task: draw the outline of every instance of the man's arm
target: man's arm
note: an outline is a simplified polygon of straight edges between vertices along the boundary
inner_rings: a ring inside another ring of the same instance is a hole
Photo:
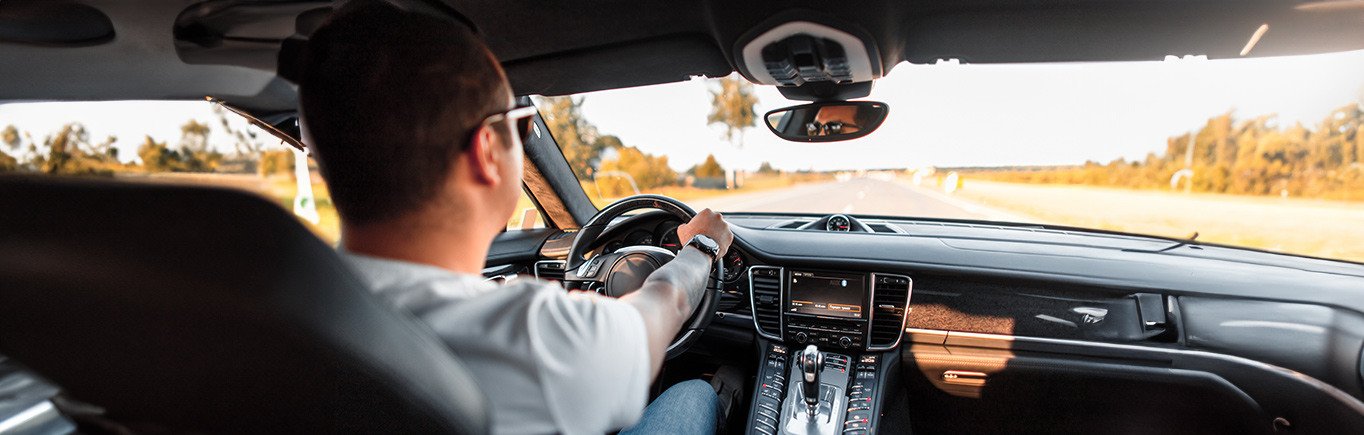
[[[713,262],[710,256],[691,246],[685,246],[672,261],[658,269],[649,276],[638,291],[622,296],[620,300],[634,306],[643,318],[649,343],[651,379],[658,374],[668,347],[701,300]],[[724,256],[734,237],[720,215],[706,208],[690,221],[678,227],[679,240],[685,243],[698,234],[704,234],[715,240],[719,246],[719,256]]]

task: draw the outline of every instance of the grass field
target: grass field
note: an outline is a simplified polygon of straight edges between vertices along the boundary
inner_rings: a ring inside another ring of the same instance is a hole
[[[1062,185],[1034,185],[967,180],[953,195],[957,198],[1029,217],[1039,222],[1183,238],[1198,232],[1198,240],[1320,257],[1364,262],[1364,202],[1169,192]]]

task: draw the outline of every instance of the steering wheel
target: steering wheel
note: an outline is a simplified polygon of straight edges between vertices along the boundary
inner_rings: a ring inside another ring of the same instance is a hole
[[[621,248],[614,252],[595,256],[589,259],[583,259],[611,221],[627,212],[642,209],[658,209],[673,215],[684,222],[690,221],[697,213],[676,199],[658,195],[635,195],[615,202],[602,209],[579,231],[569,251],[565,266],[565,283],[568,289],[593,290],[611,297],[619,297],[639,289],[650,273],[675,258],[676,254],[666,249],[652,246],[634,246]],[[671,359],[683,353],[700,337],[701,333],[714,318],[723,274],[723,263],[720,258],[716,258],[701,301],[667,349],[666,359]]]

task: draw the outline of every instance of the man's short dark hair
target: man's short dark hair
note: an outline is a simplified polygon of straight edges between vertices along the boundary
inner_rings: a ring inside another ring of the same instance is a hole
[[[363,225],[382,222],[422,209],[443,186],[455,159],[466,147],[484,117],[508,109],[506,77],[492,53],[466,26],[454,20],[402,10],[380,1],[354,0],[339,8],[311,37],[305,51],[303,74],[299,83],[301,109],[320,168],[340,217],[348,224]]]

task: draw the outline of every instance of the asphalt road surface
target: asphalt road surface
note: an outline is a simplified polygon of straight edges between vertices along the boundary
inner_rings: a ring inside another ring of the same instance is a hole
[[[689,201],[689,205],[698,210],[705,208],[723,212],[786,212],[827,214],[836,213],[914,217],[926,217],[1024,222],[1033,220],[946,195],[938,186],[915,186],[907,180],[883,180],[868,178],[854,178],[849,180],[802,184],[784,188],[712,197]]]

